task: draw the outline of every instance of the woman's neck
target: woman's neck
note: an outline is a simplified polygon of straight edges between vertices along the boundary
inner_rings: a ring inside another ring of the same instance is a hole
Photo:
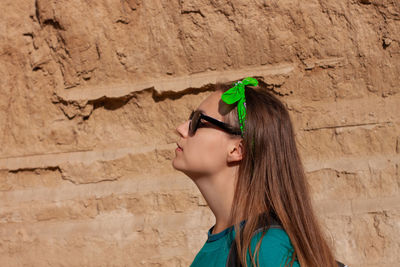
[[[230,214],[234,195],[235,187],[236,168],[231,168],[226,169],[225,171],[219,173],[212,176],[204,177],[197,177],[194,181],[197,186],[202,194],[215,217],[216,221],[212,234],[218,233],[231,226],[230,223]]]

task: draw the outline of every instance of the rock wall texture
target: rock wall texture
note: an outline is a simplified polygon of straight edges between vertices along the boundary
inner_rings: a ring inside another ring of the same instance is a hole
[[[80,1],[76,0],[2,0],[0,6],[0,176],[0,266],[188,266],[206,239],[206,234],[214,219],[202,196],[190,180],[170,166],[178,137],[174,130],[211,91],[216,82],[229,82],[249,76],[257,77],[265,88],[274,92],[289,108],[295,125],[296,135],[311,186],[315,207],[335,250],[336,258],[354,266],[400,266],[400,4],[399,0],[303,1],[284,0],[254,1],[195,0],[191,1],[121,0]]]

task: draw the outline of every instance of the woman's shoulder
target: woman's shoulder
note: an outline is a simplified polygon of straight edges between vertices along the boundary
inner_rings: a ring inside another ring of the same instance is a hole
[[[270,228],[263,237],[263,231],[257,231],[254,235],[251,241],[251,247],[253,252],[261,238],[261,243],[259,251],[259,256],[260,266],[285,266],[285,262],[290,262],[294,250],[289,237],[283,229],[279,228]],[[292,265],[295,267],[299,266],[297,261]],[[250,263],[250,259],[248,258],[248,259]]]

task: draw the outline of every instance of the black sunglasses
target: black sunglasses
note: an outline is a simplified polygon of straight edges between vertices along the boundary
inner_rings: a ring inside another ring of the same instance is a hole
[[[203,119],[218,127],[228,133],[236,135],[241,135],[241,133],[240,129],[235,128],[232,126],[208,116],[201,113],[201,111],[197,110],[196,111],[192,111],[189,118],[190,122],[189,127],[189,136],[193,136],[198,128],[202,126],[201,119]]]

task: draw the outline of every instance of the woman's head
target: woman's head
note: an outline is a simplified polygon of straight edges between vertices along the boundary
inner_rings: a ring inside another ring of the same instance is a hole
[[[194,135],[190,135],[189,130],[189,126],[192,120],[189,120],[180,125],[176,129],[181,138],[177,141],[182,150],[176,150],[176,156],[172,163],[174,168],[183,172],[193,179],[200,177],[208,177],[225,169],[239,164],[242,156],[241,151],[242,145],[240,135],[231,134],[211,121],[202,118]],[[224,103],[221,99],[222,91],[215,91],[208,96],[197,108],[202,114],[224,123],[225,115],[229,114],[233,107]],[[237,128],[233,130],[241,131]]]

